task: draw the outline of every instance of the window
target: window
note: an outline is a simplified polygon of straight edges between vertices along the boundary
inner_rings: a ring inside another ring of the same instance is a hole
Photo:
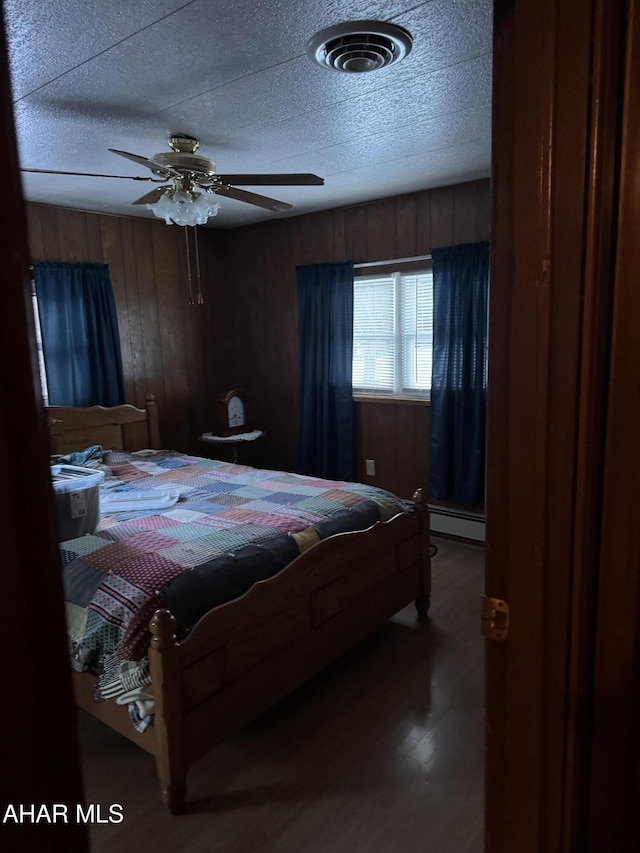
[[[48,405],[48,391],[45,366],[40,323],[37,297],[34,284],[32,281],[32,300],[36,339],[38,354],[38,362],[43,401],[43,405]]]
[[[433,326],[433,282],[431,269],[356,277],[354,284],[353,388],[356,393],[368,393],[384,395],[429,397],[431,382]]]

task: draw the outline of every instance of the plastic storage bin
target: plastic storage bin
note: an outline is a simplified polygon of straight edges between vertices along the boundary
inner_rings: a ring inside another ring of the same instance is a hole
[[[56,502],[58,541],[72,539],[94,532],[100,520],[100,510],[99,489],[105,473],[93,469],[67,465],[51,465],[51,473]]]

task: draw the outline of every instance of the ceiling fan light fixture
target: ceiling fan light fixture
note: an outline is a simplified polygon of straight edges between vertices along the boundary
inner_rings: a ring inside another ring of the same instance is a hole
[[[191,226],[204,225],[211,216],[217,215],[220,206],[218,202],[214,200],[214,194],[204,191],[200,193],[191,192],[186,190],[177,190],[173,192],[167,192],[155,203],[146,205],[147,209],[151,210],[155,216],[164,220],[167,225],[174,224],[182,226]]]
[[[351,73],[367,73],[387,67],[398,62],[408,55],[413,45],[412,36],[407,30],[397,25],[384,22],[368,20],[362,20],[342,23],[319,31],[308,41],[307,50],[308,57],[321,67],[340,72]]]

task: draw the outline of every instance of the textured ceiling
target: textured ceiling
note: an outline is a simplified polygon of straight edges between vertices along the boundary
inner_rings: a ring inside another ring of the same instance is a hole
[[[110,147],[148,156],[167,149],[166,138],[179,131],[200,139],[200,153],[216,161],[219,172],[312,172],[326,179],[323,187],[268,187],[254,190],[294,204],[292,215],[488,176],[490,165],[491,66],[492,0],[430,0],[425,3],[340,0],[231,0],[227,2],[168,0],[4,0],[21,166],[33,168],[148,176],[147,170],[106,151]],[[304,53],[307,41],[317,30],[340,22],[366,19],[389,20],[408,29],[414,37],[414,49],[402,63],[366,75],[340,74],[313,65]],[[153,185],[112,179],[23,174],[24,193],[29,200],[102,212],[153,217],[152,212],[130,203]],[[283,216],[235,200],[221,199],[220,213],[209,223],[215,227],[231,227]]]

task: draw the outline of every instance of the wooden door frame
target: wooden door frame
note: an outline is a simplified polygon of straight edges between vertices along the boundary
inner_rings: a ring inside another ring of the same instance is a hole
[[[503,598],[510,604],[510,638],[503,644],[487,643],[486,853],[584,851],[586,842],[594,672],[593,659],[598,582],[613,275],[615,260],[624,48],[628,2],[621,0],[495,0],[493,197],[488,411],[487,594]]]
[[[55,823],[43,816],[36,826],[4,819],[0,831],[4,849],[55,851],[73,853],[88,850],[86,826],[76,821],[76,804],[84,803],[66,635],[59,553],[56,540],[47,433],[38,379],[37,358],[32,312],[26,219],[21,190],[3,25],[0,15],[0,93],[3,120],[0,126],[0,156],[4,165],[4,193],[11,202],[0,232],[0,256],[4,265],[0,293],[0,355],[3,405],[0,410],[0,450],[3,472],[0,494],[0,535],[2,543],[3,642],[2,767],[0,786],[0,809],[4,818],[9,804],[51,808],[54,803],[68,806],[67,822],[59,810]]]

